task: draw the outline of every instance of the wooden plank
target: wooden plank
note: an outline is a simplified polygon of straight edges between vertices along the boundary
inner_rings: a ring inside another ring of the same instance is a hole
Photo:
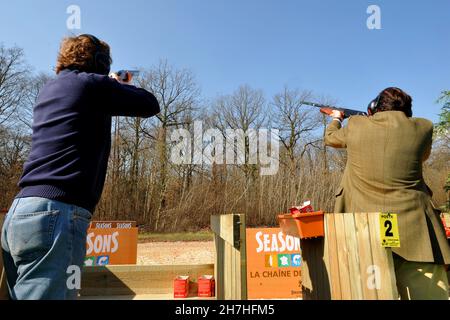
[[[359,254],[357,241],[356,234],[356,229],[354,215],[353,213],[344,213],[343,216],[345,227],[345,239],[348,250],[348,255],[347,253],[348,260],[350,283],[352,296],[352,300],[362,300],[363,296],[362,285],[359,258]]]
[[[232,247],[230,243],[226,242],[225,241],[225,245],[224,266],[224,284],[225,300],[231,300],[232,298],[232,286],[233,278],[231,273],[232,273],[231,259],[232,251]]]
[[[6,273],[4,269],[3,258],[1,243],[0,244],[0,300],[9,300],[9,295],[6,277]],[[2,229],[5,216],[3,213],[0,213],[0,233]]]
[[[246,234],[245,215],[230,214],[230,215],[211,216],[211,228],[215,234],[216,248],[216,264],[215,269],[217,292],[217,299],[234,300],[247,299],[246,260]]]
[[[223,292],[224,294],[223,299],[225,300],[229,299],[229,293],[228,295],[229,289],[229,271],[228,264],[226,263],[228,256],[228,243],[226,242],[221,238],[224,242],[223,261]]]
[[[351,300],[352,296],[350,280],[349,274],[350,270],[348,264],[348,253],[349,249],[347,246],[345,235],[346,230],[345,229],[344,216],[340,213],[335,214],[335,222],[337,245],[338,258],[339,268],[339,276],[341,288],[341,296],[342,300]],[[336,274],[332,276],[337,276]]]
[[[230,300],[236,300],[236,296],[235,292],[237,285],[238,279],[236,275],[235,261],[236,255],[236,250],[233,246],[229,245],[229,253],[228,255],[229,259],[227,263],[229,267],[229,271],[230,275],[229,280],[229,285],[228,289],[230,298]]]
[[[215,297],[200,297],[193,295],[188,296],[187,298],[179,299],[173,297],[173,293],[165,293],[161,294],[151,294],[131,295],[127,295],[105,296],[80,296],[77,300],[215,300]]]
[[[234,246],[234,232],[233,234],[234,226],[234,215],[232,214],[229,214],[225,215],[212,215],[211,218],[211,228],[213,232],[219,236],[224,240],[230,244]]]
[[[395,272],[395,267],[393,258],[392,251],[389,247],[388,249],[384,249],[385,251],[387,262],[387,268],[388,272],[384,275],[388,278],[389,286],[386,290],[388,294],[387,296],[392,298],[389,298],[393,300],[398,300],[399,298],[399,294],[397,288],[397,284]]]
[[[224,299],[224,265],[223,261],[224,253],[224,249],[225,241],[218,236],[219,235],[214,235],[214,239],[216,252],[215,265],[214,267],[215,269],[214,273],[216,281],[216,295],[217,299],[222,300]]]
[[[369,213],[368,218],[370,237],[371,249],[372,253],[373,263],[377,270],[379,270],[379,279],[380,287],[377,291],[378,300],[396,300],[399,298],[396,286],[395,271],[393,263],[392,254],[391,249],[386,249],[381,246],[379,218],[379,213]]]
[[[247,295],[247,260],[246,237],[246,226],[245,215],[241,214],[240,217],[240,246],[239,253],[240,253],[238,265],[240,269],[239,271],[240,285],[239,300],[247,300],[248,296]]]
[[[216,243],[223,242],[221,251],[216,250],[217,254],[215,271],[216,277],[217,295],[218,299],[232,300],[247,299],[246,276],[246,248],[245,215],[240,215],[232,214],[230,215],[211,216],[211,227],[215,235]],[[239,235],[239,239],[236,239],[237,235]],[[235,240],[239,240],[237,244]]]
[[[332,280],[330,277],[330,270],[329,251],[328,240],[327,236],[329,233],[329,229],[330,227],[327,222],[327,215],[324,215],[324,233],[325,237],[324,240],[323,261],[325,266],[324,271],[323,278],[328,278],[328,281],[330,285],[330,291],[331,289],[331,284]],[[331,291],[330,295],[332,295]],[[330,297],[331,300],[331,296]]]
[[[240,280],[240,274],[239,272],[240,268],[239,263],[240,265],[240,253],[238,249],[232,248],[232,257],[231,264],[232,270],[231,275],[233,280],[231,284],[232,295],[232,299],[235,300],[239,300],[240,298],[240,291],[239,293],[241,283]]]
[[[370,237],[369,228],[368,217],[367,213],[356,213],[354,217],[355,217],[357,243],[359,255],[360,271],[362,283],[363,296],[364,300],[377,300],[378,298],[376,289],[368,285],[369,277],[372,275],[368,273],[373,265],[372,251],[370,243]]]
[[[327,227],[325,235],[326,235],[326,241],[328,261],[328,265],[327,270],[329,271],[329,275],[331,291],[331,299],[336,300],[341,300],[342,298],[339,273],[339,268],[338,253],[336,232],[335,223],[335,219],[334,214],[326,214],[325,217],[326,218],[325,222]]]
[[[192,289],[195,289],[196,282],[199,276],[207,274],[213,274],[214,270],[214,265],[210,264],[204,265],[169,265],[138,266],[134,265],[124,266],[85,267],[83,271],[80,295],[85,296],[98,296],[123,295],[127,296],[145,294],[168,294],[173,292],[173,280],[178,275],[189,275],[193,284]]]

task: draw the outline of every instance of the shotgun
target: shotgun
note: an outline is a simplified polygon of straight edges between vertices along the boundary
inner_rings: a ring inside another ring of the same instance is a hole
[[[326,105],[304,101],[302,103],[309,106],[316,107],[321,109],[320,111],[325,114],[330,115],[333,110],[338,110],[344,113],[344,118],[348,118],[349,116],[356,115],[361,115],[365,116],[369,115],[365,112],[351,109],[333,106]]]
[[[127,82],[128,82],[132,79],[129,79],[130,76],[133,77],[137,76],[141,73],[137,70],[121,70],[117,72],[116,73],[122,81]]]

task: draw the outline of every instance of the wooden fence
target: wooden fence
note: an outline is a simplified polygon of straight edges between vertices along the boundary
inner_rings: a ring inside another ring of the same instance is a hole
[[[216,287],[216,297],[220,300],[247,300],[247,283],[246,260],[246,232],[245,215],[239,214],[229,214],[227,215],[215,215],[211,217],[211,228],[214,233],[214,239],[216,251],[215,269]]]
[[[325,238],[301,241],[303,264],[302,274],[303,286],[303,300],[325,300],[329,299],[338,300],[387,300],[398,299],[392,253],[390,249],[382,248],[380,240],[380,234],[379,213],[342,213],[334,214],[325,214]]]
[[[325,238],[301,241],[303,263],[302,270],[302,290],[304,300],[339,299],[398,299],[391,249],[384,249],[380,244],[379,213],[345,213],[343,214],[325,214]],[[215,273],[216,282],[216,298],[220,300],[247,300],[246,243],[245,215],[232,214],[211,216],[211,227],[213,231],[216,251],[216,260],[214,265],[181,266],[124,266],[88,267],[83,271],[81,295],[85,297],[127,296],[152,294],[164,298],[169,298],[173,287],[173,278],[180,274],[190,275],[195,280],[199,275]],[[0,299],[8,297],[2,261],[0,255]],[[0,215],[0,228],[4,217]],[[191,289],[195,290],[195,283]]]

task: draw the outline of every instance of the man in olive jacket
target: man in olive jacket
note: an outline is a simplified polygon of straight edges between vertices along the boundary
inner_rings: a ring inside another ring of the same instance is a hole
[[[361,116],[350,117],[346,127],[342,127],[343,114],[339,111],[332,112],[333,120],[326,130],[325,145],[337,148],[346,148],[348,157],[345,171],[336,195],[335,213],[352,212],[389,212],[398,214],[399,232],[401,243],[401,248],[393,248],[398,291],[402,299],[448,299],[448,281],[444,266],[450,264],[450,247],[446,239],[444,229],[439,216],[439,212],[434,206],[431,199],[432,193],[424,181],[422,173],[422,164],[430,155],[432,142],[433,124],[426,119],[412,118],[412,98],[399,88],[386,88],[369,106],[369,117]]]

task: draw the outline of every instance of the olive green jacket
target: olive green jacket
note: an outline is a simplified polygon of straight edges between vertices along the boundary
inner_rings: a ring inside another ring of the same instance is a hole
[[[393,248],[393,251],[408,261],[425,262],[433,262],[441,264],[450,264],[450,249],[438,211],[431,201],[432,192],[424,182],[422,171],[422,163],[430,156],[432,141],[433,125],[429,120],[418,118],[408,118],[403,112],[395,111],[378,112],[371,117],[359,116],[350,117],[347,126],[341,128],[340,122],[333,120],[326,130],[325,143],[328,146],[347,149],[347,163],[341,184],[336,193],[335,212],[389,212],[398,214],[400,248]]]

